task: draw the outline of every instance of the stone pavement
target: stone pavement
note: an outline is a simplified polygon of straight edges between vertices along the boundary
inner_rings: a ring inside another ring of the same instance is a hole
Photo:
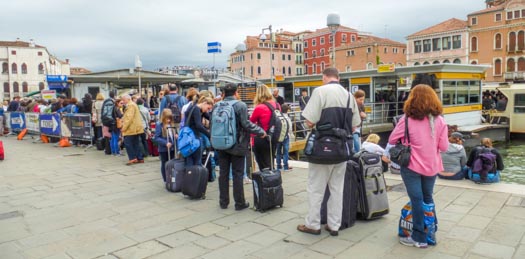
[[[387,175],[391,213],[382,218],[372,221],[358,221],[354,227],[340,232],[338,237],[331,237],[324,229],[320,236],[313,236],[296,231],[297,224],[303,223],[307,210],[307,194],[305,190],[307,173],[303,163],[294,163],[294,171],[283,174],[285,197],[284,207],[264,213],[255,212],[251,208],[237,213],[232,206],[226,210],[219,209],[217,181],[209,185],[206,200],[194,201],[186,199],[181,195],[166,192],[160,179],[158,158],[148,158],[145,164],[125,166],[126,158],[107,156],[92,149],[85,152],[79,147],[57,148],[49,144],[33,143],[28,139],[19,142],[13,137],[3,138],[7,160],[0,162],[0,258],[257,258],[489,258],[525,258],[525,186],[503,184],[491,185],[476,185],[467,181],[455,182],[438,181],[435,191],[435,201],[439,220],[438,245],[427,249],[417,249],[398,244],[397,227],[401,208],[408,200],[399,176]],[[245,185],[246,199],[252,203],[252,185]]]

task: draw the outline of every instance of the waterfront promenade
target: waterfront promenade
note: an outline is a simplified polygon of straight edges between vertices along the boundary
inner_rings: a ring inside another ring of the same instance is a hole
[[[386,173],[391,212],[381,219],[370,221],[358,221],[354,227],[341,231],[338,237],[332,237],[324,230],[319,237],[298,232],[295,227],[303,221],[307,211],[306,190],[307,168],[305,163],[293,163],[294,170],[283,174],[285,206],[262,214],[249,209],[237,213],[231,204],[228,210],[219,209],[217,181],[209,184],[206,200],[195,201],[186,199],[180,194],[166,193],[160,178],[158,158],[148,158],[144,164],[125,166],[126,157],[107,156],[96,150],[85,151],[79,147],[58,148],[48,144],[32,144],[30,138],[19,142],[13,136],[3,139],[6,152],[6,160],[0,162],[0,258],[258,258],[441,258],[525,258],[525,186],[505,184],[477,185],[467,181],[438,181],[435,191],[435,200],[439,225],[437,235],[438,245],[427,249],[409,248],[398,243],[397,228],[401,208],[408,200],[400,177]],[[245,185],[246,198],[253,205],[251,185]]]

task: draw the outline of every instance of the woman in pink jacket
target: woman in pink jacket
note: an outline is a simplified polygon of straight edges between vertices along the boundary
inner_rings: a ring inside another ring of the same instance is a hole
[[[410,237],[400,238],[400,242],[405,245],[423,248],[427,247],[426,235],[424,231],[424,220],[423,203],[429,204],[434,203],[432,195],[437,173],[443,170],[440,152],[446,151],[448,147],[448,135],[447,126],[444,119],[441,115],[443,111],[442,105],[433,89],[427,85],[420,84],[414,87],[404,105],[404,109],[405,116],[401,118],[391,134],[388,143],[393,144],[403,140],[405,125],[405,119],[408,119],[408,123],[411,151],[411,156],[410,161],[407,167],[401,167],[401,175],[412,205],[413,223],[413,231]]]

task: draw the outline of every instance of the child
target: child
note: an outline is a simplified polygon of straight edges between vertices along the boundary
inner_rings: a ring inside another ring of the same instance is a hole
[[[286,120],[289,128],[288,133],[283,142],[277,144],[276,155],[276,159],[277,169],[281,170],[282,168],[286,172],[290,171],[293,169],[289,166],[288,162],[289,158],[289,154],[290,138],[294,138],[293,134],[290,129],[293,126],[291,121],[287,114],[287,113],[289,109],[289,105],[285,104],[283,104],[281,110],[282,108],[282,113]],[[281,166],[281,156],[283,161],[283,163]]]

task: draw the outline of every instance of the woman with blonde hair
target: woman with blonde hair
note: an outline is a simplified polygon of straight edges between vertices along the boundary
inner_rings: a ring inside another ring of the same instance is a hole
[[[502,157],[498,150],[493,147],[492,140],[489,138],[482,138],[481,140],[481,144],[473,148],[469,154],[468,160],[466,164],[468,167],[473,168],[474,166],[474,162],[478,157],[480,153],[485,152],[490,152],[494,154],[496,156],[495,161],[495,166],[488,172],[493,172],[500,171],[504,170],[504,165]],[[488,176],[484,174],[480,174],[481,181],[482,183],[486,182]]]
[[[186,94],[186,98],[188,102],[188,103],[183,106],[181,110],[181,121],[180,126],[181,128],[184,126],[185,118],[185,114],[189,106],[190,106],[194,103],[196,103],[199,99],[200,98],[199,93],[197,89],[193,87],[192,87],[190,88],[189,88]]]
[[[102,121],[102,115],[101,117],[103,103],[105,99],[103,94],[99,92],[96,96],[96,100],[93,103],[92,111],[93,117],[92,119],[94,123],[94,129],[95,135],[97,140],[102,137],[102,126],[103,128]]]
[[[164,181],[166,183],[165,165],[169,158],[174,158],[175,154],[175,150],[174,147],[177,136],[175,129],[174,130],[175,124],[172,119],[173,118],[171,109],[164,109],[161,114],[160,119],[157,123],[154,138],[153,140],[158,144],[158,149],[161,162],[161,174]]]
[[[376,134],[372,133],[373,134],[368,135],[367,139],[362,143],[362,145],[361,149],[371,153],[377,154],[382,156],[381,157],[383,170],[385,173],[388,169],[388,163],[390,163],[390,159],[385,154],[385,149],[384,149],[378,144],[380,140],[380,136]]]
[[[204,126],[202,123],[203,116],[208,116],[208,112],[213,108],[214,102],[212,98],[206,97],[201,97],[197,103],[193,103],[187,110],[185,113],[185,125],[193,130],[197,138],[200,138],[203,144],[202,138],[205,137],[210,138],[210,134],[208,130]],[[186,158],[186,166],[202,165],[202,161],[203,145],[201,144],[200,148],[198,149],[192,154]]]
[[[400,237],[400,244],[422,248],[426,248],[428,244],[425,231],[424,220],[424,213],[423,204],[434,204],[433,195],[433,190],[436,178],[437,172],[443,171],[443,166],[440,153],[446,151],[448,147],[448,129],[443,117],[443,108],[441,102],[433,89],[428,85],[419,84],[415,86],[411,91],[408,98],[405,103],[403,110],[405,114],[396,125],[390,136],[388,143],[394,145],[399,141],[411,147],[411,153],[409,162],[407,166],[401,165],[401,175],[412,205],[413,223],[413,228],[412,235],[408,237]],[[404,137],[406,120],[408,120],[409,138],[409,144]]]
[[[281,110],[280,105],[276,101],[266,85],[262,85],[256,88],[256,94],[254,100],[255,107],[249,120],[262,128],[268,133],[273,112],[276,109]],[[277,143],[276,141],[272,139],[272,148],[270,151],[270,145],[269,138],[254,138],[253,145],[253,150],[255,158],[260,170],[267,168],[271,169],[271,162],[275,155]]]

